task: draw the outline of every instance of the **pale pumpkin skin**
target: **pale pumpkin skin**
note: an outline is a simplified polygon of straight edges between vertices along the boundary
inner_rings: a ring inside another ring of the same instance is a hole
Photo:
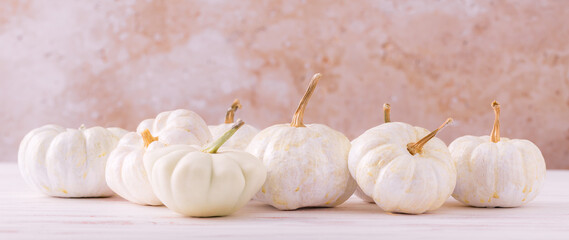
[[[211,141],[211,135],[204,120],[197,114],[191,111],[181,109],[161,113],[154,119],[150,119],[142,121],[137,128],[137,132],[127,133],[120,141],[118,145],[109,157],[106,167],[106,179],[107,183],[112,190],[120,196],[132,202],[143,205],[162,205],[162,202],[155,195],[148,179],[148,175],[144,167],[143,158],[147,150],[143,139],[142,134],[147,128],[150,132],[154,132],[158,142],[147,147],[159,146],[173,144],[189,144],[204,145]]]
[[[363,192],[359,186],[357,186],[356,191],[354,193],[357,197],[364,201],[368,203],[374,203],[374,202],[373,198],[370,197]]]
[[[372,197],[369,196],[365,194],[359,186],[358,185],[354,194],[355,195],[359,198],[365,202],[371,203],[375,203]],[[386,123],[391,122],[390,115],[391,107],[389,103],[385,103],[383,106],[384,119],[384,123]],[[353,141],[352,144],[353,146]]]
[[[321,124],[314,124],[304,125],[302,121],[305,108],[309,99],[312,94],[321,75],[316,73],[312,79],[307,90],[296,111],[291,124],[281,124],[272,126],[263,130],[255,136],[247,148],[247,151],[260,159],[268,170],[267,179],[260,192],[256,194],[256,199],[271,205],[279,210],[292,210],[305,207],[334,207],[343,203],[352,195],[356,187],[356,183],[351,177],[347,167],[347,159],[351,144],[349,140],[341,133]]]
[[[456,170],[449,151],[445,143],[437,138],[433,138],[424,145],[422,152],[412,155],[407,148],[408,144],[417,142],[430,133],[426,129],[399,122],[389,122],[368,130],[352,141],[352,147],[349,154],[348,166],[351,174],[356,180],[363,193],[372,198],[377,205],[385,211],[414,214],[419,214],[437,209],[447,200],[453,191],[456,181]]]
[[[55,125],[45,125],[28,133],[21,142],[18,155],[18,162],[21,173],[27,183],[46,195],[58,197],[104,197],[114,195],[105,182],[105,166],[109,155],[116,146],[122,136],[128,132],[124,129],[95,127],[91,128],[70,129]]]
[[[237,131],[233,137],[226,142],[223,146],[223,148],[232,149],[245,150],[246,148],[254,137],[256,135],[259,133],[259,130],[251,125],[246,124]],[[213,126],[209,126],[209,129],[214,139],[221,137],[222,135],[232,127],[233,123],[224,123],[222,124]]]
[[[256,199],[262,201],[282,210],[292,210],[304,207],[332,207],[342,204],[352,195],[356,187],[355,181],[351,178],[347,166],[347,159],[350,148],[350,142],[344,135],[324,125],[318,124],[312,124],[297,128],[286,124],[281,124],[270,127],[260,132],[252,141],[246,150],[262,160],[268,171],[267,179],[260,192],[256,195]]]
[[[186,216],[199,217],[225,216],[233,213],[245,205],[261,187],[266,177],[266,170],[261,161],[249,153],[238,150],[223,150],[214,152],[205,150],[195,145],[177,145],[153,147],[156,142],[151,144],[151,148],[144,157],[145,168],[150,174],[150,182],[155,193],[162,202],[170,209]]]
[[[144,130],[148,129],[153,136],[158,136],[161,142],[168,145],[175,144],[193,144],[202,145],[212,141],[212,136],[204,120],[196,113],[192,111],[183,109],[178,109],[178,110],[163,112],[157,115],[157,117],[153,119],[148,119],[141,122],[137,128],[137,132],[141,134]]]
[[[452,197],[465,204],[477,207],[519,207],[533,200],[539,194],[545,178],[546,169],[545,161],[541,152],[537,146],[528,140],[518,139],[511,139],[500,137],[499,130],[500,125],[499,121],[500,105],[495,101],[491,104],[495,112],[495,121],[491,136],[467,136],[459,137],[449,145],[453,160],[456,164],[458,173],[457,183]]]
[[[526,204],[534,199],[539,194],[545,178],[546,168],[544,159],[538,147],[528,140],[510,139],[502,137],[498,143],[490,142],[490,136],[477,137],[473,136],[464,136],[457,139],[450,144],[449,148],[457,167],[458,175],[456,187],[452,196],[457,200],[468,205],[478,207],[517,207]]]
[[[244,124],[229,140],[223,144],[223,148],[245,150],[248,145],[256,134],[260,132],[258,129],[248,124]],[[208,126],[209,129],[212,134],[213,138],[216,139],[220,137],[234,126],[234,116],[236,111],[242,107],[240,103],[239,99],[235,99],[231,106],[227,110],[224,123],[218,125]]]

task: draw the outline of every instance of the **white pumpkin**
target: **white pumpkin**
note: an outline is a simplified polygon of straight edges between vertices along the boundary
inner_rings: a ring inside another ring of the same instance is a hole
[[[243,150],[246,148],[252,139],[259,131],[258,129],[250,125],[246,124],[239,129],[233,137],[226,142],[223,146],[223,148],[227,148]],[[225,120],[223,124],[212,126],[208,126],[211,133],[214,139],[216,139],[220,137],[232,127],[234,122],[234,117],[235,113],[238,109],[242,107],[238,99],[235,99],[230,108],[227,110]]]
[[[137,128],[137,133],[128,133],[122,138],[116,148],[109,157],[106,168],[106,179],[107,183],[112,190],[120,196],[132,202],[144,205],[163,205],[155,195],[149,182],[143,162],[143,158],[150,143],[159,140],[158,144],[162,145],[177,144],[191,144],[202,145],[211,141],[211,135],[204,120],[197,114],[188,110],[180,109],[161,113],[154,119],[150,119],[142,121]],[[155,133],[157,137],[153,137],[151,132]]]
[[[256,199],[271,205],[280,210],[292,210],[304,207],[334,207],[346,201],[353,193],[356,187],[355,181],[351,177],[347,167],[347,159],[350,146],[349,140],[341,133],[321,124],[315,124],[303,125],[303,119],[304,111],[309,99],[313,92],[321,75],[317,73],[312,79],[309,86],[296,111],[291,124],[283,124],[275,125],[263,130],[253,138],[247,149],[251,153],[263,161],[268,171],[267,179],[260,192],[256,195]]]
[[[433,136],[451,121],[450,117],[446,122],[430,134],[426,129],[399,122],[393,122],[385,123],[368,130],[357,138],[353,140],[348,162],[351,175],[356,179],[358,185],[367,196],[371,197],[378,206],[385,211],[414,214],[418,214],[437,209],[448,199],[454,188],[456,181],[456,170],[450,156],[450,152],[444,142]]]
[[[265,180],[266,170],[261,161],[249,153],[238,150],[218,150],[221,145],[230,138],[244,122],[238,121],[227,133],[203,150],[197,145],[172,145],[154,149],[148,151],[144,158],[145,168],[150,174],[150,182],[157,197],[170,209],[186,216],[199,217],[225,216],[231,214],[239,209],[247,203],[261,187]]]
[[[465,136],[458,138],[450,144],[449,148],[456,165],[458,173],[457,183],[452,197],[465,204],[477,207],[517,207],[526,204],[534,199],[540,191],[544,181],[546,172],[546,167],[544,159],[538,147],[530,141],[521,139],[511,139],[500,137],[499,129],[500,125],[499,120],[500,106],[495,100],[492,104],[495,112],[494,126],[490,136]]]
[[[63,197],[105,197],[114,194],[105,182],[105,167],[108,155],[115,148],[120,138],[128,131],[118,128],[109,128],[95,127],[87,129],[83,126],[78,129],[68,129],[55,125],[45,125],[30,132],[25,136],[19,147],[18,162],[21,173],[25,180],[29,185],[50,196]]]
[[[358,185],[354,194],[361,199],[366,202],[370,203],[374,203],[374,202],[373,198],[367,195],[363,192],[359,186]],[[386,102],[383,106],[384,119],[384,123],[386,123],[391,122],[390,115],[391,106],[387,103]]]
[[[157,115],[156,119],[148,119],[141,122],[137,128],[137,132],[141,133],[148,129],[153,136],[158,136],[163,144],[193,144],[202,145],[212,141],[212,136],[204,120],[196,113],[192,111],[183,109],[178,109],[178,110],[163,112]]]

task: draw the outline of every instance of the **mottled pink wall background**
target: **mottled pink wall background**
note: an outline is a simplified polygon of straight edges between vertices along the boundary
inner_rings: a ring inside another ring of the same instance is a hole
[[[19,142],[28,131],[50,122],[75,128],[84,123],[88,125],[118,126],[133,130],[140,121],[167,109],[188,108],[199,113],[211,124],[220,123],[228,106],[235,97],[241,98],[244,107],[236,116],[260,128],[289,121],[312,73],[322,72],[324,76],[307,109],[305,121],[325,123],[353,138],[382,121],[381,106],[387,100],[393,107],[392,118],[433,129],[451,115],[457,122],[439,135],[447,143],[464,134],[487,135],[491,130],[493,113],[489,103],[496,98],[502,105],[502,136],[531,139],[541,148],[549,168],[569,168],[569,1],[294,1],[44,1],[2,0],[0,4],[0,157],[0,161],[15,161]]]

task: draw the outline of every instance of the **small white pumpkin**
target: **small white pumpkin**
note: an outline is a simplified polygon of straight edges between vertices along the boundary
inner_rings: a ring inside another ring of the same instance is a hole
[[[243,123],[240,119],[232,128],[208,147],[202,150],[200,146],[180,145],[172,145],[149,150],[144,157],[144,162],[146,169],[149,173],[151,185],[157,197],[170,209],[186,216],[199,217],[225,216],[233,213],[245,205],[261,187],[265,180],[266,170],[261,161],[249,153],[238,150],[226,150],[218,151],[221,145],[228,140]]]
[[[193,144],[202,145],[212,141],[212,136],[204,120],[196,113],[192,111],[183,109],[178,109],[178,110],[163,112],[157,115],[157,117],[153,119],[147,119],[141,122],[137,128],[137,132],[141,133],[148,129],[153,136],[159,136],[161,142],[168,145],[171,144]]]
[[[349,170],[364,193],[373,199],[378,206],[385,211],[414,214],[418,214],[437,209],[449,198],[456,182],[456,170],[448,149],[444,142],[434,136],[453,119],[449,119],[435,131],[429,133],[426,129],[399,122],[393,122],[385,123],[368,130],[352,141],[352,148],[349,155]]]
[[[243,150],[245,149],[253,138],[259,131],[258,129],[250,125],[246,124],[238,130],[234,136],[226,142],[223,146],[223,148],[227,148]],[[234,117],[235,113],[238,109],[242,107],[238,99],[235,99],[230,108],[227,110],[224,123],[219,125],[212,126],[208,126],[211,133],[214,139],[216,139],[220,137],[232,127],[234,122]]]
[[[350,146],[349,140],[341,133],[321,124],[315,124],[303,125],[303,119],[304,111],[321,75],[315,74],[295,113],[291,124],[281,124],[272,126],[263,130],[257,134],[248,146],[247,151],[261,159],[267,168],[268,172],[267,179],[260,192],[256,195],[256,199],[271,205],[280,210],[292,210],[304,207],[334,207],[346,201],[354,193],[356,186],[355,182],[351,177],[347,167],[347,159]]]
[[[495,119],[493,128],[490,136],[465,136],[458,138],[450,144],[449,148],[457,167],[458,174],[457,183],[452,197],[465,204],[477,207],[517,207],[526,204],[534,199],[538,194],[544,182],[546,171],[545,161],[538,147],[530,141],[521,139],[511,139],[500,137],[499,126],[500,105],[495,101],[491,104],[495,112]]]
[[[357,186],[357,188],[354,194],[361,199],[366,202],[370,203],[374,203],[374,202],[373,198],[367,195],[363,192],[359,186]],[[386,123],[391,122],[390,117],[390,112],[391,108],[389,104],[387,103],[386,102],[383,106],[384,119],[384,123]],[[353,146],[353,141],[352,144]]]
[[[118,145],[109,157],[106,167],[106,179],[107,183],[112,190],[120,196],[132,202],[144,205],[163,205],[155,195],[149,182],[143,162],[143,157],[148,149],[157,144],[161,145],[178,144],[190,144],[203,145],[211,141],[211,135],[204,120],[200,116],[194,112],[189,110],[179,109],[179,110],[163,112],[159,114],[155,119],[148,119],[141,122],[137,128],[137,132],[127,133],[120,141]],[[160,140],[150,147],[148,146],[156,140]],[[153,137],[151,132],[155,133],[157,137]]]
[[[105,182],[105,165],[109,154],[115,148],[120,138],[128,131],[118,128],[109,128],[95,127],[87,129],[83,126],[78,129],[68,129],[55,125],[45,125],[28,133],[21,142],[18,155],[18,162],[21,173],[27,183],[47,195],[58,197],[105,197],[114,194]]]

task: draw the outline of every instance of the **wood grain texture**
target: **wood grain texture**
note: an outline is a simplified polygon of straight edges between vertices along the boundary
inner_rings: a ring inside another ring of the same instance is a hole
[[[389,214],[381,211],[375,204],[367,204],[354,197],[337,208],[317,208],[294,211],[279,211],[269,206],[253,201],[232,216],[219,218],[189,218],[183,217],[163,207],[142,206],[130,203],[118,197],[82,199],[66,199],[43,196],[27,187],[20,176],[16,164],[3,162],[0,166],[0,211],[0,239],[175,239],[179,238],[192,239],[212,238],[217,239],[362,239],[378,238],[385,239],[526,239],[569,239],[569,192],[567,186],[569,179],[569,171],[548,171],[545,186],[540,196],[533,202],[521,208],[502,208],[492,209],[467,207],[450,198],[441,209],[424,215]]]

